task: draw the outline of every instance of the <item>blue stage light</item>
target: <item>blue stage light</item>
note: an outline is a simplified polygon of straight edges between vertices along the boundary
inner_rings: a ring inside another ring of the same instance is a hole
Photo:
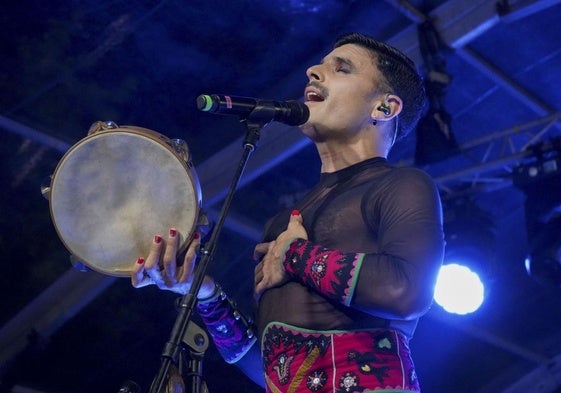
[[[448,312],[456,314],[463,315],[476,311],[482,304],[485,298],[485,290],[484,285],[478,274],[467,267],[456,263],[452,263],[441,266],[435,289],[435,302]]]
[[[496,238],[494,222],[490,214],[476,204],[474,200],[467,198],[450,201],[445,205],[444,228],[446,239],[446,250],[443,265],[440,270],[435,289],[435,302],[447,312],[462,315],[473,313],[481,307],[486,295],[491,292],[493,272],[495,267],[495,244]]]

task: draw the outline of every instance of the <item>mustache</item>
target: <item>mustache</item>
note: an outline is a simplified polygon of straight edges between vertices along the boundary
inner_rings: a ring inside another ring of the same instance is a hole
[[[311,81],[305,86],[308,87],[313,87],[320,92],[321,95],[324,99],[328,97],[329,94],[327,89],[318,82],[316,81]]]

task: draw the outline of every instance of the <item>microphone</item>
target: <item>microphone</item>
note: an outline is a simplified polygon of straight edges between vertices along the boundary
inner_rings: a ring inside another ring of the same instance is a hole
[[[294,100],[282,102],[269,100],[262,100],[253,98],[224,95],[206,95],[204,94],[197,97],[197,106],[199,110],[212,113],[230,115],[238,115],[241,119],[260,120],[266,123],[271,121],[275,121],[295,126],[305,123],[309,117],[309,108],[304,104]]]

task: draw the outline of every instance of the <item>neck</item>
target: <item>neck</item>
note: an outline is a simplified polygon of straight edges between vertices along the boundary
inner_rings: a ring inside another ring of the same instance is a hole
[[[316,142],[316,146],[321,160],[321,172],[324,173],[334,172],[370,158],[379,157],[387,158],[388,151],[377,144],[370,143],[366,144],[359,141],[350,144],[348,140],[342,144],[332,140],[328,142]]]

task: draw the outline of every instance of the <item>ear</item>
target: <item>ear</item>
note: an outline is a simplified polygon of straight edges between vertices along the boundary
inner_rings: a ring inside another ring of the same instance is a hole
[[[371,115],[373,119],[377,119],[377,121],[388,121],[399,115],[401,112],[403,107],[403,103],[400,97],[396,95],[392,94],[386,94],[383,98],[375,101],[373,110]]]

